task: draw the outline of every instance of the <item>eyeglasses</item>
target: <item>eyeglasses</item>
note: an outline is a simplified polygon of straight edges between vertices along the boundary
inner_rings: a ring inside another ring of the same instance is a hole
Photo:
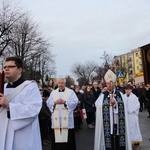
[[[9,68],[7,69],[9,69],[17,67],[18,66],[4,66],[3,69]]]

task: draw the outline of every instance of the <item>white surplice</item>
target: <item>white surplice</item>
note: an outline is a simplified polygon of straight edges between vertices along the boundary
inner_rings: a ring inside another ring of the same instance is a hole
[[[131,93],[129,96],[129,97],[125,94],[124,93],[124,98],[126,103],[128,115],[129,128],[131,140],[132,144],[139,142],[139,143],[142,142],[142,136],[140,131],[139,122],[138,113],[139,115],[140,104],[138,98],[135,94]]]
[[[73,129],[74,127],[74,122],[73,111],[76,107],[78,102],[78,99],[74,91],[70,89],[68,89],[70,93],[70,94],[67,100],[66,101],[66,107],[68,111],[68,129]],[[50,95],[50,96],[47,101],[47,105],[52,113],[52,128],[54,128],[54,113],[53,115],[54,107],[54,101],[55,97],[54,95],[55,91],[52,91]],[[60,121],[61,123],[62,117],[62,105],[58,105],[58,108]],[[63,98],[65,92],[59,92],[59,98]]]
[[[95,150],[106,150],[105,145],[104,133],[103,118],[103,106],[104,94],[101,94],[99,98],[97,99],[95,103],[96,109],[96,119],[95,134],[94,149]],[[124,107],[125,109],[125,128],[126,134],[125,132],[126,136],[125,134],[126,140],[126,150],[132,150],[131,142],[130,141],[130,137],[128,124],[128,120],[127,115],[126,106]],[[112,113],[110,113],[110,122],[110,123],[112,127],[112,122],[111,120],[113,120],[112,117]],[[117,118],[117,111],[116,109],[115,115],[116,117],[114,118]],[[112,112],[111,107],[110,105],[110,112]],[[122,96],[123,97],[122,93],[120,93]],[[124,98],[123,101],[124,103]],[[112,132],[112,129],[111,130]]]
[[[42,150],[40,133],[38,117],[42,104],[42,99],[38,88],[36,83],[30,83],[30,84],[26,86],[23,90],[12,99],[9,104],[10,115],[10,119],[7,118],[7,110],[4,108],[0,113],[0,150]],[[9,94],[13,93],[20,85],[18,87],[14,88],[6,88],[6,84],[4,90],[4,95],[6,96]]]

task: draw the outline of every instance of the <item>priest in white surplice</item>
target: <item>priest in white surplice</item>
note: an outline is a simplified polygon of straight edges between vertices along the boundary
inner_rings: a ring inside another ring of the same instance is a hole
[[[42,150],[39,125],[38,119],[38,115],[40,111],[42,104],[42,99],[38,89],[37,83],[29,81],[25,81],[22,77],[23,65],[22,60],[16,57],[10,57],[6,59],[6,60],[4,68],[5,76],[8,79],[9,83],[5,84],[4,91],[4,96],[1,92],[0,95],[0,106],[1,104],[0,111],[0,150]]]
[[[58,79],[58,88],[51,93],[49,98],[47,101],[47,105],[52,113],[52,127],[53,131],[52,136],[51,150],[76,150],[75,136],[74,129],[74,122],[73,111],[76,107],[78,102],[78,99],[74,91],[65,87],[65,79]]]
[[[124,103],[123,96],[121,92],[115,89],[116,76],[111,70],[107,70],[109,71],[105,74],[105,79],[107,87],[107,91],[103,92],[98,99],[97,99],[95,104],[96,108],[96,120],[95,133],[95,137],[94,150],[132,150],[129,133],[128,122],[126,109],[126,105]]]
[[[140,130],[139,124],[139,120],[138,116],[139,114],[140,104],[137,96],[134,94],[132,92],[133,87],[132,86],[128,84],[125,88],[125,92],[124,97],[126,103],[128,115],[129,129],[130,133],[131,141],[134,146],[134,148],[135,150],[139,150],[139,145],[142,141],[142,136]]]

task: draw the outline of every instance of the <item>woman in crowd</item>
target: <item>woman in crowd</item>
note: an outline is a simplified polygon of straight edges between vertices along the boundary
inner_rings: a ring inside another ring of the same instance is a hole
[[[89,128],[94,128],[95,120],[95,102],[96,100],[91,90],[91,87],[89,86],[87,86],[85,90],[84,97],[84,99],[85,107],[87,115],[87,123]]]
[[[80,93],[80,89],[79,86],[75,86],[75,92],[78,98],[78,104],[74,111],[74,118],[75,130],[78,131],[76,130],[81,129],[81,125],[82,121],[80,113],[80,111],[83,107],[83,94]]]

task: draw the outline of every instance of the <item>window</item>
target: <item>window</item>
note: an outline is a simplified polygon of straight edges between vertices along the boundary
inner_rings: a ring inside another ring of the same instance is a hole
[[[136,53],[136,57],[138,57],[138,53]]]

